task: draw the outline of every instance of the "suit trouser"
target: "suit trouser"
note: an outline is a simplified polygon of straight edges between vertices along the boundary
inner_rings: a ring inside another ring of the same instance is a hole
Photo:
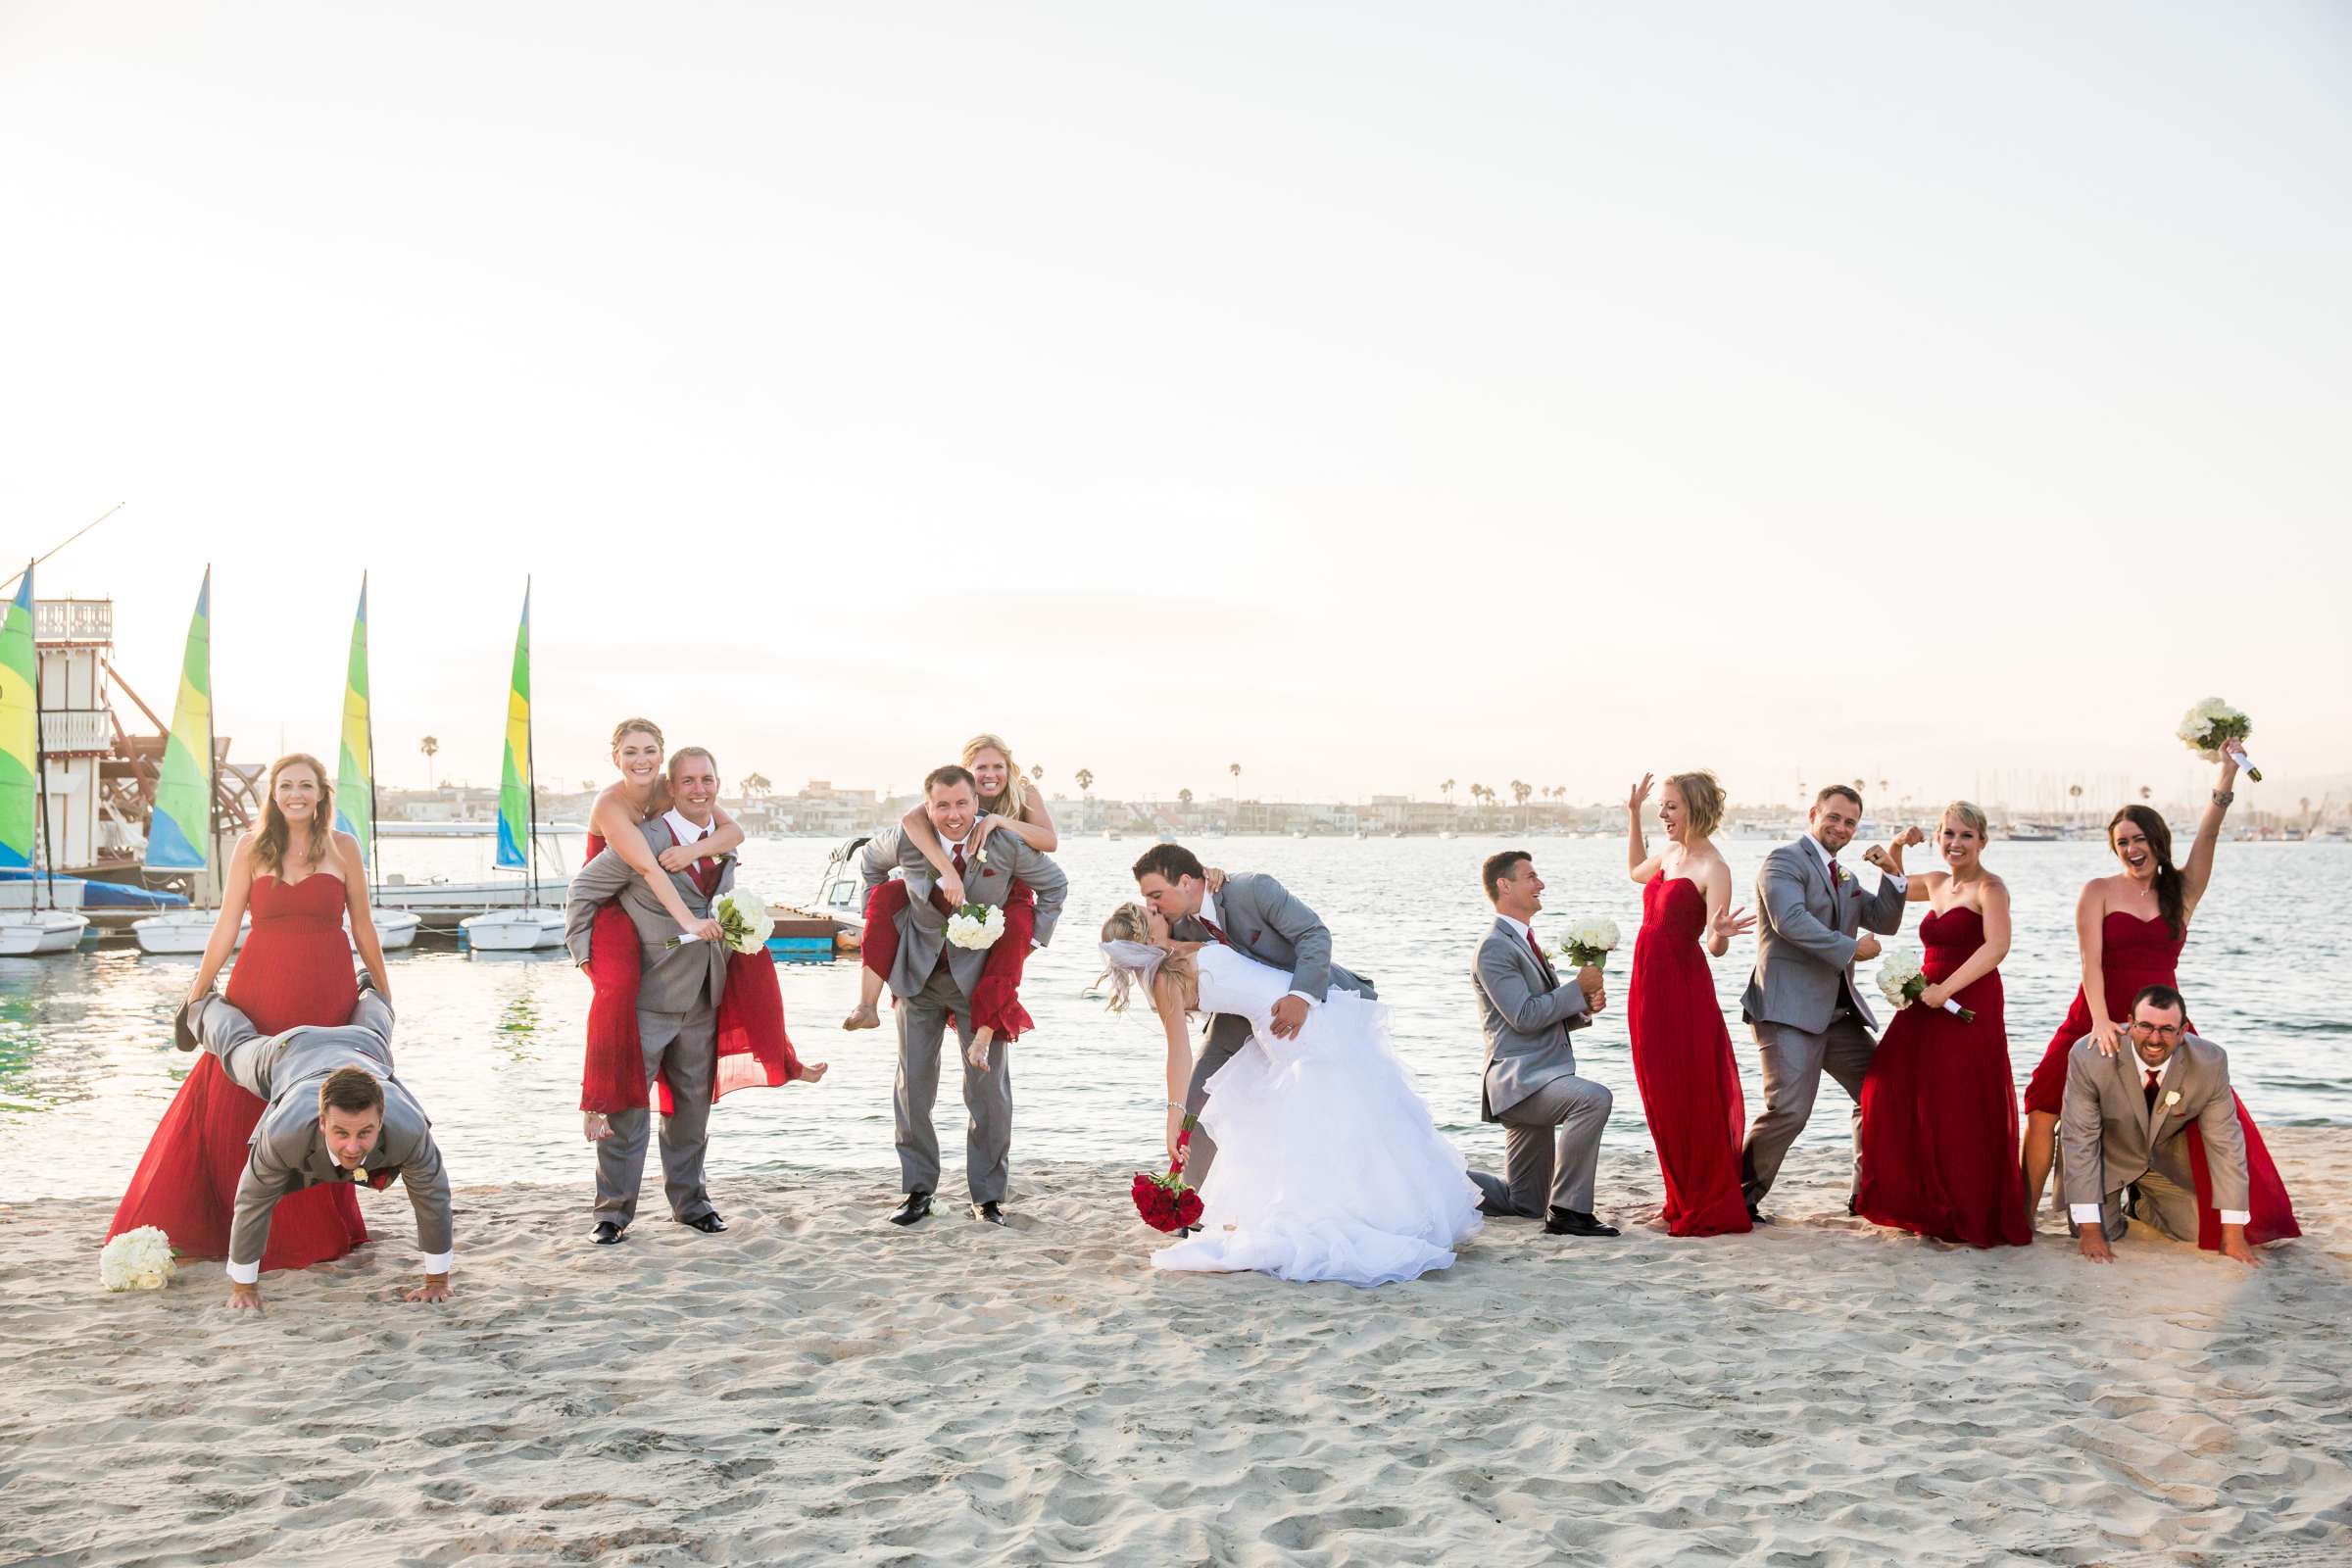
[[[1825,1069],[1852,1099],[1853,1189],[1858,1191],[1860,1104],[1863,1082],[1877,1042],[1851,1011],[1840,1013],[1821,1032],[1806,1031],[1789,1024],[1756,1020],[1750,1026],[1760,1048],[1765,1107],[1748,1130],[1742,1150],[1742,1188],[1749,1205],[1759,1204],[1774,1183],[1788,1150],[1808,1122]]]
[[[1606,1086],[1569,1074],[1547,1082],[1495,1117],[1504,1126],[1505,1171],[1501,1178],[1479,1170],[1469,1173],[1486,1198],[1482,1207],[1491,1212],[1544,1218],[1547,1205],[1587,1213],[1592,1210],[1596,1168],[1602,1134],[1613,1105],[1613,1094]]]
[[[1207,1036],[1197,1059],[1186,1094],[1185,1110],[1197,1118],[1207,1102],[1210,1080],[1252,1039],[1250,1019],[1239,1014],[1213,1014]],[[1204,1128],[1195,1127],[1189,1147],[1182,1178],[1197,1190],[1203,1185],[1217,1149]]]
[[[896,1009],[900,1050],[894,1096],[896,1141],[904,1192],[937,1192],[941,1171],[941,1153],[932,1118],[948,1016],[955,1014],[962,1074],[962,1099],[967,1111],[966,1165],[967,1187],[973,1203],[1003,1200],[1007,1187],[1012,1109],[1008,1060],[1003,1039],[992,1040],[988,1071],[975,1070],[965,1054],[974,1036],[970,1003],[956,983],[944,957],[915,996],[902,999]]]
[[[2130,1219],[2136,1219],[2175,1241],[2195,1245],[2198,1237],[2199,1219],[2195,1191],[2182,1187],[2160,1169],[2151,1168],[2124,1189],[2104,1195],[2101,1204],[2101,1230],[2110,1242],[2123,1239]],[[2079,1227],[2070,1222],[2070,1232],[2079,1233]]]
[[[715,1060],[715,1016],[706,992],[693,1011],[678,1013],[637,1009],[648,1094],[657,1075],[668,1081],[673,1113],[662,1119],[659,1140],[667,1200],[673,1217],[688,1222],[714,1211],[706,1190],[704,1172]],[[624,1227],[633,1219],[638,1201],[652,1112],[650,1105],[609,1114],[610,1135],[598,1145],[596,1218]]]

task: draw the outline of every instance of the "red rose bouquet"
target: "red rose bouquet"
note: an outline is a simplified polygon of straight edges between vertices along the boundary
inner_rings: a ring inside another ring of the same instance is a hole
[[[1172,1164],[1164,1175],[1136,1172],[1130,1193],[1140,1217],[1155,1230],[1171,1233],[1197,1226],[1204,1209],[1199,1194],[1181,1179],[1179,1164]],[[1195,1119],[1188,1115],[1179,1129],[1178,1151],[1187,1149]]]

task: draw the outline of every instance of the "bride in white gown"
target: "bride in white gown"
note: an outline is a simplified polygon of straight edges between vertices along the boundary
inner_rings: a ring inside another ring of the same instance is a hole
[[[1455,1247],[1480,1231],[1479,1197],[1460,1152],[1438,1132],[1408,1069],[1390,1046],[1390,1008],[1337,989],[1312,1010],[1296,1039],[1280,1040],[1268,1028],[1274,1004],[1290,990],[1290,976],[1224,945],[1173,942],[1163,919],[1134,903],[1115,911],[1102,933],[1117,1010],[1137,983],[1148,987],[1166,1033],[1171,1102],[1180,1100],[1193,1069],[1190,1013],[1229,1013],[1250,1020],[1251,1043],[1213,1077],[1200,1120],[1218,1150],[1200,1193],[1204,1210],[1199,1233],[1153,1254],[1155,1267],[1195,1271],[1260,1271],[1293,1281],[1335,1280],[1365,1287],[1401,1281],[1453,1264]]]

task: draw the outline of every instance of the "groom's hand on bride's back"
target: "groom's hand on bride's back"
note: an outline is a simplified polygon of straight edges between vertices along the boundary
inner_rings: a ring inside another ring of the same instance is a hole
[[[1606,993],[1601,969],[1589,964],[1580,968],[1575,979],[1585,997],[1589,1011],[1597,1012],[1606,1006]]]

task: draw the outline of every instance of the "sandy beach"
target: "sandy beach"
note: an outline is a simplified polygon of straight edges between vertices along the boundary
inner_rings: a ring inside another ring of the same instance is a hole
[[[163,1295],[104,1295],[95,1252],[111,1204],[89,1200],[0,1205],[9,1293],[0,1310],[0,1559],[12,1563],[901,1562],[2319,1563],[2352,1558],[2352,1337],[2344,1200],[2352,1141],[2334,1130],[2270,1134],[2308,1231],[2254,1271],[2134,1232],[2112,1270],[2082,1264],[2051,1218],[2030,1255],[1951,1250],[1844,1217],[1834,1151],[1799,1150],[1772,1205],[1783,1221],[1750,1237],[1683,1243],[1639,1226],[1615,1243],[1549,1239],[1530,1222],[1493,1222],[1449,1273],[1382,1291],[1154,1273],[1119,1169],[1015,1165],[1014,1225],[1000,1231],[947,1212],[911,1233],[885,1225],[889,1182],[782,1173],[717,1183],[724,1237],[645,1219],[617,1250],[588,1248],[582,1184],[462,1190],[457,1300],[437,1309],[396,1299],[415,1272],[407,1205],[397,1191],[368,1200],[378,1244],[308,1275],[268,1275],[266,1316],[231,1315],[219,1263],[194,1264]],[[1601,1165],[1602,1206],[1622,1222],[1659,1201],[1654,1165],[1613,1150]]]

